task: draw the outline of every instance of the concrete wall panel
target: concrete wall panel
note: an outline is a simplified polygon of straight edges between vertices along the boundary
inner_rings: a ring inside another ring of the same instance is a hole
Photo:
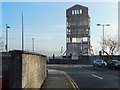
[[[10,78],[11,76],[10,81],[10,88],[41,88],[41,84],[42,85],[44,80],[46,77],[46,56],[41,55],[36,53],[27,52],[19,51],[12,51],[11,54],[11,65]]]

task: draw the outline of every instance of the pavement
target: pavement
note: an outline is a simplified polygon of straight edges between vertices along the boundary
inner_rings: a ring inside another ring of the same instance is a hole
[[[63,90],[79,90],[78,86],[76,84],[68,74],[64,72],[59,70],[55,70],[49,69],[48,72],[48,74],[40,90],[46,90],[50,89],[54,90],[52,89]]]

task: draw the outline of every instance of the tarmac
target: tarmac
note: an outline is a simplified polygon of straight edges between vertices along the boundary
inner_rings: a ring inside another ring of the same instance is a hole
[[[60,90],[80,90],[78,86],[77,85],[68,74],[62,71],[58,70],[53,70],[49,69],[48,72],[48,74],[40,90],[50,90],[48,89],[57,90],[55,89]]]

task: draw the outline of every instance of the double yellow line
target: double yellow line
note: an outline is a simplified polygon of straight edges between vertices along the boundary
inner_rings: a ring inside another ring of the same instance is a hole
[[[80,90],[78,86],[74,81],[66,72],[62,71],[61,71],[65,77],[69,80],[74,90]]]

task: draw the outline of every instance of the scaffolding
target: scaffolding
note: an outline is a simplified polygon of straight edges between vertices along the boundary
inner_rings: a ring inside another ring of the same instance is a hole
[[[77,58],[81,55],[89,55],[90,49],[90,18],[88,14],[88,8],[77,4],[78,5],[76,5],[72,7],[67,9],[66,12],[66,50],[67,48],[66,52],[66,56],[68,56],[72,55],[72,59],[79,59]]]

